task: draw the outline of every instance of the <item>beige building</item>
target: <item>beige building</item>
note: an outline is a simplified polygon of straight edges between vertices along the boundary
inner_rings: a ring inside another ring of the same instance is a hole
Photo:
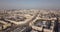
[[[11,24],[4,21],[1,21],[0,19],[0,30],[6,29],[6,28],[11,26]]]
[[[32,28],[33,29],[39,31],[50,32],[54,32],[54,28],[55,24],[54,24],[56,20],[56,18],[47,19],[45,18],[39,18],[41,19],[36,19],[29,24]]]

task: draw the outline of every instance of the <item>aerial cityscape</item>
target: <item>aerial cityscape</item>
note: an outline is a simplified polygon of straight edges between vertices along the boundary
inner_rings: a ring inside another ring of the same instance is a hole
[[[60,32],[60,0],[0,0],[0,32]]]
[[[0,10],[0,32],[53,32],[60,31],[60,10],[56,11],[58,10],[49,10],[43,9],[43,10],[29,9],[25,9],[27,10],[24,9],[22,10]]]

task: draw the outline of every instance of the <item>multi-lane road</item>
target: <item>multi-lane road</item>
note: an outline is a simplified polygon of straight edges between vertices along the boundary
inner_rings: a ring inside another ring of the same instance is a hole
[[[13,32],[11,31],[16,32],[18,32],[16,31],[20,32],[24,30],[28,27],[30,22],[32,21],[38,16],[39,12],[39,10],[27,23],[20,25],[9,27],[6,29],[2,31],[5,32]],[[24,25],[24,26],[28,26],[26,27],[20,27]]]
[[[15,31],[21,32],[27,29],[30,29],[28,28],[27,28],[29,25],[29,23],[35,19],[36,19],[37,15],[38,17],[39,12],[39,10],[34,16],[33,18],[28,21],[25,25],[26,26],[28,26],[26,27],[25,26],[22,30],[20,27],[18,27],[12,31],[14,31],[17,32]],[[21,24],[21,26],[22,26],[22,25]]]

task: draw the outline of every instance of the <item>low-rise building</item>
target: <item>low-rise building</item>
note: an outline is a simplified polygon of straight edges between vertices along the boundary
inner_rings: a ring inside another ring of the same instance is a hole
[[[30,23],[30,25],[32,28],[32,29],[40,31],[49,32],[54,32],[55,24],[56,19],[54,18],[49,19],[43,18],[39,18],[41,19],[36,19]]]

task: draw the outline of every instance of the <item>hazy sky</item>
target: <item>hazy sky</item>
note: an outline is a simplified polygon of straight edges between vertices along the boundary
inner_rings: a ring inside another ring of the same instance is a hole
[[[4,8],[9,9],[14,9],[27,8],[60,8],[60,0],[0,0],[0,9]]]

